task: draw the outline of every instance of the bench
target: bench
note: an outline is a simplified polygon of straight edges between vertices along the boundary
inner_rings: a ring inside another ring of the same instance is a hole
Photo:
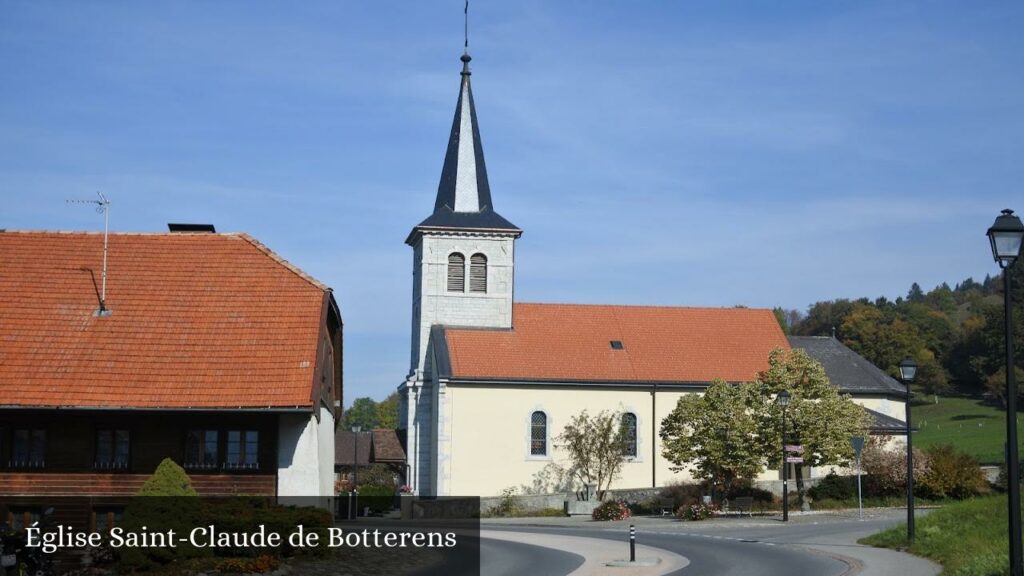
[[[753,497],[738,497],[725,501],[725,508],[728,513],[737,512],[742,516],[743,512],[745,512],[752,517]]]
[[[675,513],[674,504],[674,498],[658,498],[657,503],[657,508],[660,512],[661,516],[669,515],[673,515]]]

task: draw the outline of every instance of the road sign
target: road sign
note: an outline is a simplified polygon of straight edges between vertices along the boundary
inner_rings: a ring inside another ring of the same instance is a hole
[[[785,445],[785,451],[793,453],[803,453],[804,449],[802,445]]]
[[[851,437],[851,443],[852,447],[855,452],[855,458],[859,459],[864,446],[864,441],[865,441],[863,437]]]
[[[800,464],[804,462],[802,457],[798,457],[788,456],[786,459],[786,463],[796,464]]]

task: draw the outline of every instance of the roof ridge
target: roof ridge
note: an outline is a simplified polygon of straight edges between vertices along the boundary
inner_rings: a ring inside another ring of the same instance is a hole
[[[319,289],[330,292],[334,291],[330,287],[323,283],[282,257],[265,245],[247,233],[241,232],[237,233],[231,233],[245,240],[273,260]]]
[[[739,306],[691,306],[667,305],[641,304],[604,304],[582,303],[535,302],[529,302],[515,301],[514,305],[545,306],[555,306],[601,308],[634,308],[667,309],[704,310],[733,310],[756,311],[760,312],[765,311],[772,311],[768,308]]]

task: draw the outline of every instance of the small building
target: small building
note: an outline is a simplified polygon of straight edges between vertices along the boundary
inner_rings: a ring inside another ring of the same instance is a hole
[[[366,472],[372,466],[380,466],[390,474],[390,482],[396,489],[406,482],[406,454],[398,431],[391,429],[378,429],[357,432],[339,429],[335,439],[335,469],[339,491],[349,489],[361,477],[360,485],[367,480]]]
[[[185,467],[200,495],[251,494],[275,496],[329,497],[334,495],[334,434],[342,398],[342,318],[331,290],[245,233],[111,233],[105,271],[103,233],[0,231],[0,495],[132,495],[165,457]]]

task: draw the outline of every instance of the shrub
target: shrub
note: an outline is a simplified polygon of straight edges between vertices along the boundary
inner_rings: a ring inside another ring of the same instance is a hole
[[[592,519],[596,521],[607,521],[622,520],[630,517],[630,510],[626,503],[620,500],[612,500],[601,504],[592,512]]]
[[[865,474],[863,480],[864,496],[869,497],[896,496],[906,492],[906,448],[904,444],[892,446],[890,438],[880,437],[871,437],[866,444],[862,457],[862,468]],[[915,448],[914,453],[914,479],[921,479],[928,468],[927,454]]]
[[[676,512],[676,516],[681,520],[690,521],[700,521],[711,517],[717,509],[716,505],[701,504],[694,504],[679,507]]]
[[[987,488],[986,481],[977,461],[965,452],[959,451],[950,445],[934,445],[924,449],[928,459],[928,467],[924,474],[919,477],[915,476],[916,484],[923,496],[935,499],[951,498],[962,499],[977,495]]]
[[[145,481],[136,496],[196,496],[197,492],[192,487],[190,478],[184,470],[170,458],[165,458],[158,466],[151,477]]]
[[[665,486],[658,495],[663,498],[673,498],[673,509],[694,504],[699,504],[703,502],[702,497],[705,492],[705,487],[701,484],[694,484],[678,483]]]
[[[752,497],[755,503],[766,505],[771,505],[774,501],[774,496],[771,491],[755,487],[750,480],[740,480],[733,483],[733,485],[728,489],[726,497],[730,499],[740,497]]]
[[[395,492],[395,488],[392,486],[373,484],[360,485],[358,489],[360,508],[365,507],[370,508],[371,512],[378,513],[389,511],[394,508]]]
[[[835,500],[839,501],[848,500],[856,497],[857,491],[857,480],[856,476],[839,476],[834,473],[829,473],[814,486],[808,489],[807,493],[814,501],[827,500]]]

